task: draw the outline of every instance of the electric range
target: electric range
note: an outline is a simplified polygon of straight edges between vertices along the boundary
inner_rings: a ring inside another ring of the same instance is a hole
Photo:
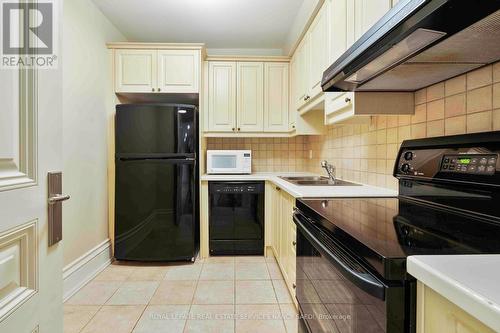
[[[296,292],[301,315],[300,324],[302,332],[415,332],[416,302],[416,280],[406,272],[406,258],[411,255],[473,254],[500,253],[500,132],[484,133],[404,141],[400,149],[394,168],[394,176],[399,179],[399,196],[395,198],[372,198],[302,199],[297,201],[294,219],[297,226],[297,275]]]

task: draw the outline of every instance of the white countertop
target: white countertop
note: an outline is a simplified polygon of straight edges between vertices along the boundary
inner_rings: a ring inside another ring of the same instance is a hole
[[[201,176],[201,181],[270,181],[272,182],[296,198],[311,198],[334,197],[396,197],[399,192],[383,188],[366,185],[358,186],[297,186],[278,177],[283,176],[316,176],[310,173],[254,173],[247,175],[208,175],[206,174]]]
[[[500,255],[434,255],[432,256],[409,256],[407,264],[408,272],[427,286],[431,288],[494,330],[500,333]]]

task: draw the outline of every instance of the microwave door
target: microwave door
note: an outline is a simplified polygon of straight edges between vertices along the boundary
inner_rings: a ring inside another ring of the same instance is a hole
[[[209,166],[210,164],[210,173],[236,173],[239,171],[238,164],[238,156],[235,154],[214,154],[210,156]]]

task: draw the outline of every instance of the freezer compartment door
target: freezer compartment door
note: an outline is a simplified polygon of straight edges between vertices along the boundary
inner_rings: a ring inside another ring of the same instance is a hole
[[[125,157],[160,157],[180,155],[185,156],[194,156],[197,148],[197,136],[196,107],[192,106],[174,105],[142,105],[124,104],[122,105],[117,105],[115,134],[116,136],[116,155],[118,158]]]

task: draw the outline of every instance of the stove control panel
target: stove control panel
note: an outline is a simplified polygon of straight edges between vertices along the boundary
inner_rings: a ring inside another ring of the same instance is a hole
[[[401,145],[394,167],[393,175],[400,180],[400,187],[413,181],[438,182],[442,185],[450,182],[454,184],[465,183],[488,186],[495,186],[500,188],[500,131],[495,132],[489,132],[409,140],[404,141]]]
[[[478,176],[487,178],[497,175],[500,170],[500,158],[498,153],[486,152],[480,147],[475,148],[457,149],[448,149],[444,148],[432,149],[422,149],[402,150],[396,163],[395,175],[406,177],[441,178],[443,177],[451,179],[472,179],[471,177]]]
[[[490,155],[474,154],[472,155],[445,155],[443,158],[440,171],[443,172],[474,174],[491,175],[495,174],[498,157],[497,155]]]

